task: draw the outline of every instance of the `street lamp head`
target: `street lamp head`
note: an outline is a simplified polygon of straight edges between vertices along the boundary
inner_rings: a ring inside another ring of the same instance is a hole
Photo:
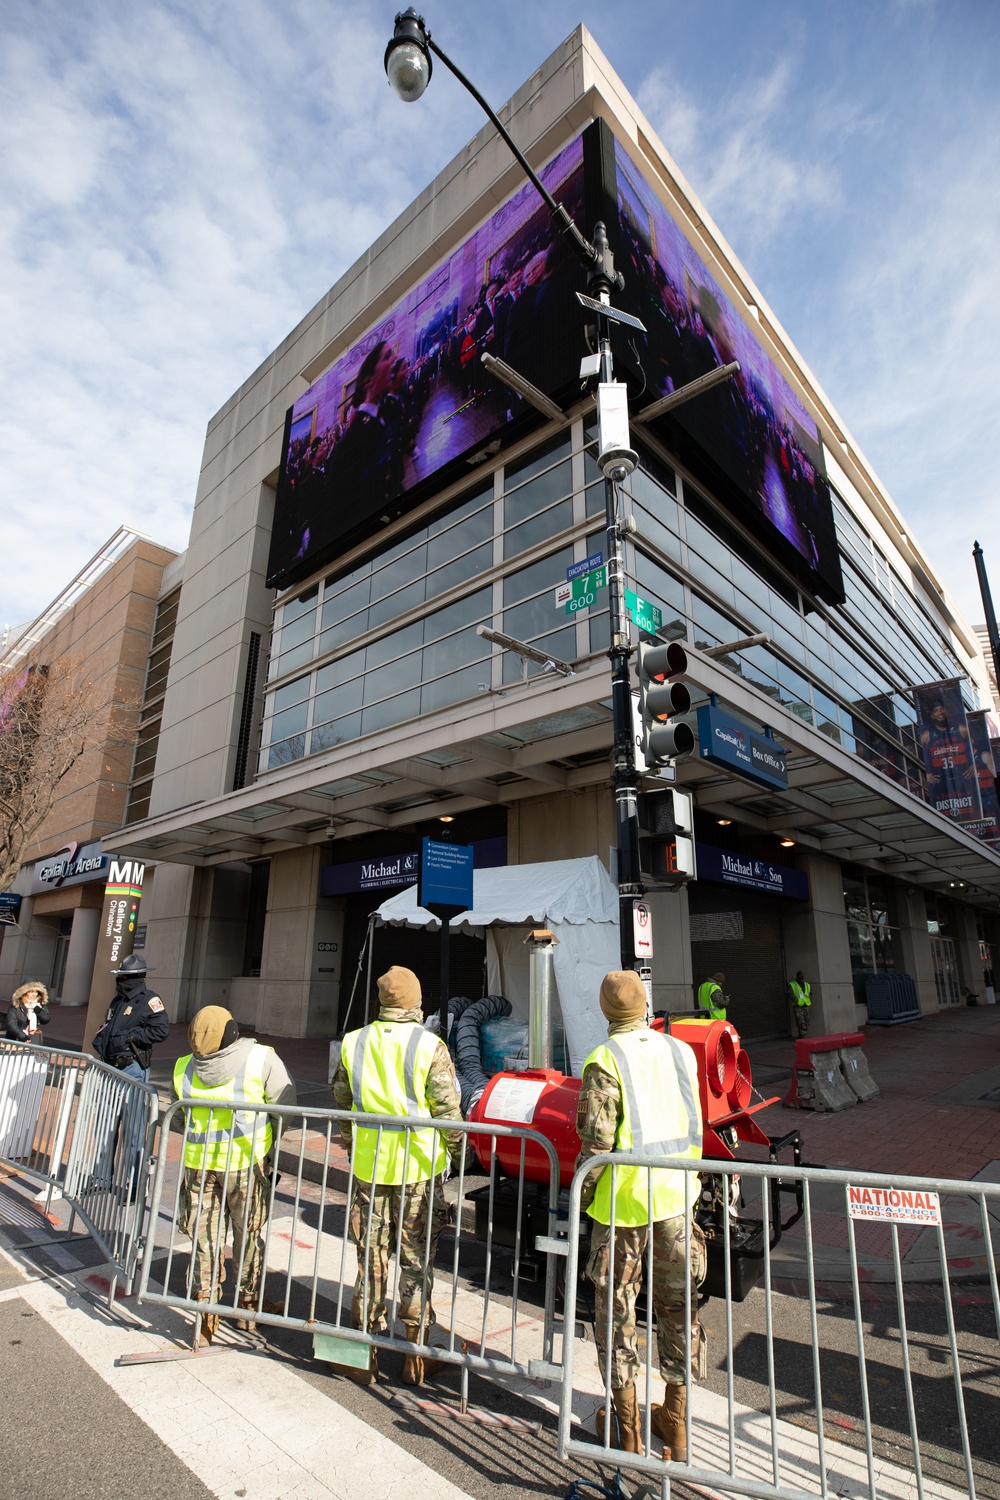
[[[431,77],[432,62],[428,44],[429,37],[424,20],[412,7],[396,15],[393,37],[386,48],[384,64],[388,80],[399,98],[404,102],[414,102],[422,96]]]

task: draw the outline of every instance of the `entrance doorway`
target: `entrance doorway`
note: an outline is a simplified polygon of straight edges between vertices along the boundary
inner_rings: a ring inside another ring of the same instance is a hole
[[[962,1005],[960,989],[960,976],[955,941],[950,938],[939,935],[932,935],[930,940],[935,982],[939,1007],[946,1008]]]
[[[787,1033],[788,1021],[780,908],[778,899],[746,890],[698,881],[688,887],[694,988],[716,971],[726,974],[724,990],[732,997],[727,1016],[743,1038]]]
[[[59,920],[49,985],[50,998],[55,1000],[60,999],[64,980],[72,926],[72,918],[63,918]]]

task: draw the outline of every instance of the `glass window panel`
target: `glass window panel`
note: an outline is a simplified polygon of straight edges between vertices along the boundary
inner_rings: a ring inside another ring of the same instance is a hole
[[[566,499],[507,531],[504,536],[504,558],[511,558],[544,540],[570,527],[573,522],[573,504],[571,499]]]
[[[439,678],[433,682],[425,683],[421,690],[421,712],[426,713],[479,694],[481,686],[490,687],[490,667],[477,663]]]
[[[368,628],[373,629],[404,612],[417,606],[424,602],[426,585],[426,579],[422,577],[384,598],[379,599],[370,606],[368,613]],[[373,584],[377,589],[380,579],[380,575],[374,575]]]
[[[324,654],[329,651],[355,640],[366,632],[368,627],[368,615],[366,610],[326,629],[319,637],[319,654]]]
[[[695,629],[695,645],[700,645],[703,641],[705,645],[717,644],[738,638],[742,633],[732,621],[715,609],[698,595],[692,594],[692,610]]]
[[[533,479],[511,493],[508,486],[504,501],[504,524],[505,528],[516,524],[572,493],[571,463],[567,460]]]
[[[324,583],[324,600],[327,601],[336,594],[351,587],[360,580],[369,576],[372,568],[372,563],[370,559],[342,575],[328,577]]]
[[[362,733],[367,734],[418,716],[420,712],[420,688],[416,687],[383,702],[365,707],[362,716]]]
[[[585,512],[588,518],[593,516],[606,514],[606,498],[603,477],[599,483],[589,483],[585,493],[585,499],[586,503]],[[592,466],[596,471],[596,463]]]
[[[732,556],[732,576],[737,587],[758,610],[769,611],[771,592],[766,585],[753,570],[740,557]]]
[[[597,615],[591,614],[589,618],[590,629],[589,648],[592,652],[609,650],[610,646],[610,614],[605,611]]]
[[[731,554],[728,548],[690,513],[687,518],[686,532],[689,550],[690,569],[695,570],[694,553],[710,565],[715,572],[728,579],[732,578]]]
[[[291,763],[296,760],[303,757],[305,752],[305,734],[299,734],[271,746],[269,750],[268,761],[269,768]]]
[[[276,714],[308,698],[311,677],[307,674],[291,683],[286,685],[276,691],[270,699],[269,711]]]
[[[492,565],[492,542],[490,541],[445,564],[428,576],[426,596],[430,600],[454,586],[487,571]]]
[[[289,651],[284,652],[277,660],[277,675],[282,675],[304,665],[313,659],[315,641],[311,639]]]
[[[421,675],[421,656],[419,652],[411,652],[407,655],[383,663],[375,670],[369,670],[364,677],[364,703],[367,705],[398,693],[419,683]]]
[[[476,544],[491,539],[493,532],[492,482],[456,510],[428,527],[427,567],[433,569]]]
[[[684,587],[680,581],[668,573],[656,562],[637,551],[635,555],[635,568],[636,582],[641,590],[651,595],[664,609],[665,621],[667,609],[682,616],[685,614]]]
[[[482,660],[491,654],[491,645],[476,634],[475,629],[467,629],[439,640],[424,648],[422,680],[426,681],[467,663]]]
[[[486,588],[478,591],[428,616],[424,622],[423,639],[429,642],[479,622],[490,615],[492,610],[492,589]],[[490,647],[486,645],[484,650],[489,651]]]
[[[311,736],[311,754],[357,738],[361,732],[361,712],[356,712],[334,721],[323,724],[313,729]]]
[[[331,598],[327,597],[322,608],[321,623],[324,629],[342,621],[368,606],[371,592],[371,578],[366,573],[365,577],[343,589]]]
[[[547,592],[504,611],[503,630],[520,641],[529,641],[542,632],[552,629],[553,625],[559,623],[559,617],[566,618],[561,606],[557,613],[552,593]]]
[[[572,547],[564,547],[551,555],[505,578],[503,588],[504,606],[511,605],[544,588],[553,588],[565,580],[566,569],[574,563]]]
[[[422,534],[418,539],[411,537],[374,561],[372,576],[372,594],[375,599],[423,576],[427,570],[427,544]]]
[[[348,655],[319,669],[316,675],[316,689],[319,694],[329,689],[344,683],[364,672],[365,667],[364,658],[366,653],[362,650]]]
[[[523,485],[554,465],[561,459],[569,460],[572,442],[568,433],[564,436],[558,436],[541,445],[524,458],[505,467],[505,490],[508,494],[515,488]],[[550,498],[559,498],[556,494]]]
[[[274,715],[271,721],[270,738],[272,742],[283,739],[306,728],[308,712],[308,703],[304,702]]]
[[[283,606],[282,625],[288,625],[297,620],[315,603],[318,591],[318,586],[314,586],[297,598],[289,601]]]
[[[364,678],[360,676],[347,683],[316,696],[313,718],[314,724],[319,724],[342,716],[361,707]]]
[[[373,669],[398,659],[422,644],[424,635],[424,621],[414,621],[408,626],[385,637],[369,646],[366,653],[366,672],[371,673]]]
[[[834,740],[840,742],[840,717],[839,706],[830,698],[814,686],[813,696],[816,712],[816,720],[818,729]]]

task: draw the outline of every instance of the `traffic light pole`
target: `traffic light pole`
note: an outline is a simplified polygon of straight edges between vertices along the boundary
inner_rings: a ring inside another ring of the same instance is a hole
[[[622,969],[635,968],[633,901],[644,894],[640,868],[637,799],[639,779],[636,763],[631,691],[629,621],[625,600],[625,574],[622,537],[619,522],[619,484],[613,469],[605,474],[605,508],[607,573],[610,619],[610,644],[608,653],[612,669],[612,707],[614,743],[612,777],[615,801],[617,870],[621,960]],[[603,223],[595,227],[594,244],[601,261],[588,277],[592,294],[601,302],[608,302],[611,283],[607,263],[611,256]],[[613,383],[613,365],[608,318],[597,313],[601,384]]]

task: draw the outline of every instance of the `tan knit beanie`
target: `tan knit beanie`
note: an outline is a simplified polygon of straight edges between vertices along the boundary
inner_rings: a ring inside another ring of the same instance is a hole
[[[422,996],[419,980],[413,971],[404,967],[394,965],[377,980],[380,1006],[411,1010],[420,1008]]]
[[[620,1022],[645,1017],[647,1001],[646,992],[641,980],[635,971],[613,971],[605,976],[600,989],[600,1006],[605,1017],[612,1022]]]
[[[222,1045],[225,1028],[233,1019],[229,1011],[222,1007],[214,1005],[209,1005],[201,1008],[192,1019],[188,1028],[188,1039],[193,1053],[199,1057],[204,1057],[219,1051]]]

